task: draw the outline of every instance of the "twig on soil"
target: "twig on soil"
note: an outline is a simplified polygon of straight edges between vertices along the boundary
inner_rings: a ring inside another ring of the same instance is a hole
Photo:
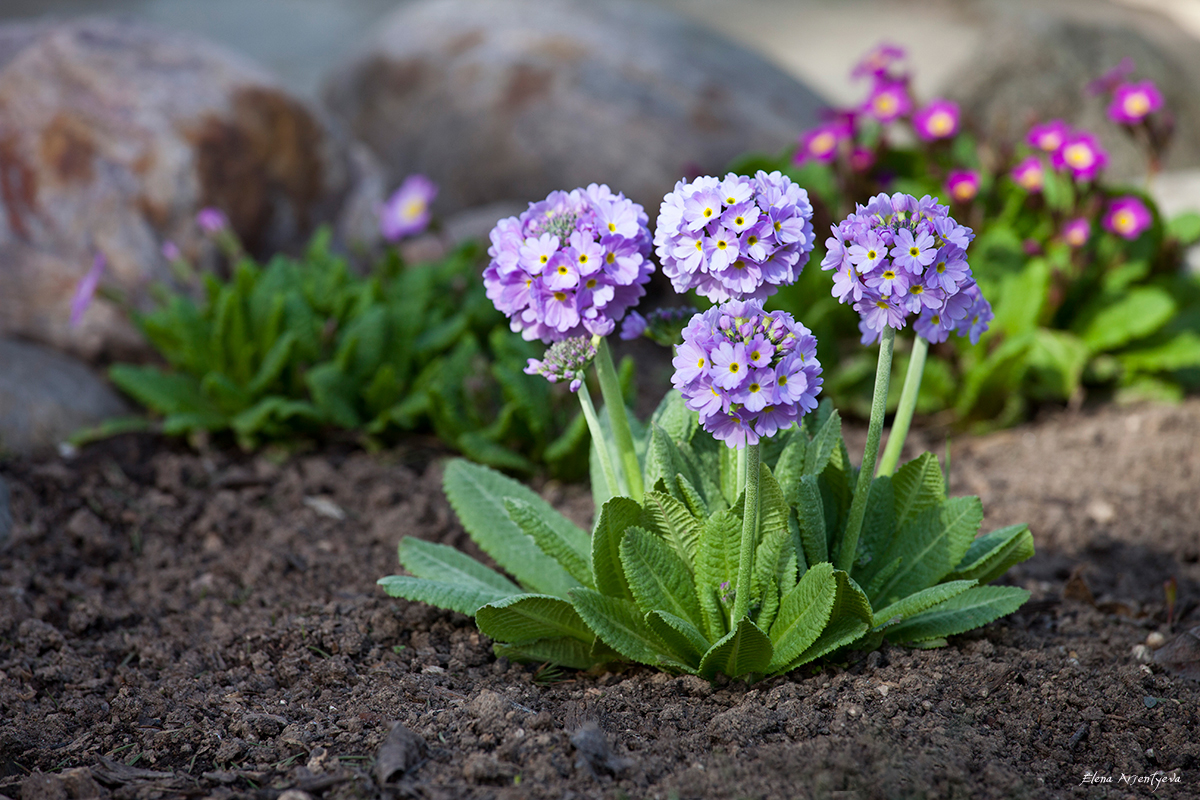
[[[1087,737],[1089,729],[1089,724],[1084,722],[1071,737],[1068,742],[1068,749],[1073,751],[1080,742]]]

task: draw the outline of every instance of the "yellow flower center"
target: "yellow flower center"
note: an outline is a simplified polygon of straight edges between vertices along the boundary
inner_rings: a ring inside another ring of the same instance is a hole
[[[565,301],[567,297],[566,293],[561,291],[557,291],[553,293],[554,300],[561,302]]]
[[[697,364],[698,368],[702,369],[705,365],[705,358],[701,357],[698,360]]]
[[[615,223],[611,222],[609,223],[608,224],[608,229],[611,233],[616,231],[616,227]]]
[[[1079,143],[1068,146],[1064,151],[1063,158],[1071,167],[1079,169],[1085,169],[1093,165],[1095,161],[1095,156],[1092,150],[1088,145],[1082,143]]]
[[[1136,117],[1141,117],[1146,115],[1150,110],[1150,104],[1148,96],[1143,92],[1135,92],[1126,97],[1123,104],[1126,114]]]
[[[732,373],[737,373],[740,369],[740,365],[736,362],[731,362],[729,366],[729,371]]]
[[[611,253],[607,253],[605,259],[607,263],[611,265],[611,264],[615,263],[616,258],[615,253],[609,252]]]
[[[727,249],[728,243],[722,239],[718,239],[716,245],[719,250],[723,250]]]
[[[558,274],[566,276],[565,275],[569,274],[568,268],[564,265],[560,265],[557,270]]]
[[[953,131],[954,125],[954,119],[952,115],[945,111],[937,111],[930,116],[927,122],[927,127],[932,134],[939,137],[948,135]]]
[[[809,146],[810,152],[815,155],[822,156],[827,154],[833,150],[836,144],[836,140],[833,134],[827,131],[823,131],[812,139]]]
[[[579,264],[583,265],[587,264],[589,260],[587,254],[581,253],[578,258]]]
[[[548,263],[549,259],[549,255],[544,254],[540,256],[540,263],[544,265]]]
[[[734,222],[736,226],[741,226],[745,224],[744,217],[740,216],[735,218]]]

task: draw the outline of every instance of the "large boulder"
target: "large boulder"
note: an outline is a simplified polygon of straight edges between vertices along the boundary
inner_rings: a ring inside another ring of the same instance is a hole
[[[374,40],[328,79],[323,93],[327,108],[382,159],[392,186],[411,172],[426,173],[442,186],[435,208],[444,213],[503,200],[534,201],[553,191],[601,181],[642,203],[653,217],[664,195],[681,176],[722,171],[733,157],[752,148],[778,152],[815,121],[823,100],[759,56],[669,12],[646,3],[578,0],[420,0],[403,6],[383,22]]]
[[[101,19],[84,19],[65,22],[0,25],[0,286],[0,331],[47,343],[90,357],[134,354],[144,347],[123,313],[102,299],[93,304],[77,329],[68,324],[72,294],[98,251],[107,256],[108,270],[102,284],[123,294],[136,306],[145,300],[148,285],[171,275],[160,246],[169,239],[190,257],[200,256],[202,240],[194,220],[197,210],[211,205],[223,210],[242,239],[255,253],[290,246],[306,238],[316,224],[333,219],[351,189],[356,174],[346,146],[330,133],[319,116],[253,63],[194,37],[138,24]]]
[[[1200,165],[1200,44],[1163,17],[1141,10],[1136,11],[1101,2],[1051,4],[1022,2],[994,7],[996,13],[985,28],[982,47],[942,88],[942,93],[961,102],[966,117],[991,135],[1010,142],[1022,139],[1032,122],[1060,118],[1097,134],[1112,158],[1106,174],[1116,179],[1133,180],[1146,173],[1146,157],[1117,124],[1107,120],[1108,97],[1089,94],[1085,87],[1129,56],[1137,66],[1131,80],[1152,79],[1163,93],[1167,110],[1175,117],[1175,136],[1164,163],[1169,170]]]

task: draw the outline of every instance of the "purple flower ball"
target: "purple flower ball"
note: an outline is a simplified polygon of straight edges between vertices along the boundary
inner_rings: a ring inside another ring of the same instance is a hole
[[[380,211],[380,232],[387,242],[396,242],[403,238],[423,232],[431,220],[430,205],[438,193],[438,186],[425,175],[414,174],[407,177],[400,186],[385,203]]]
[[[1051,156],[1055,169],[1068,169],[1076,180],[1091,181],[1108,163],[1108,154],[1101,146],[1096,136],[1085,131],[1076,131],[1069,134],[1063,141],[1062,146]]]
[[[1012,169],[1011,176],[1016,183],[1028,192],[1035,194],[1043,190],[1045,174],[1041,159],[1035,155],[1031,155],[1020,162]]]
[[[1070,133],[1070,129],[1066,122],[1059,120],[1053,120],[1047,123],[1031,127],[1027,136],[1027,142],[1032,146],[1050,154],[1055,154],[1060,150]]]
[[[851,304],[862,318],[860,325],[865,345],[876,341],[885,327],[902,329],[910,315],[918,314],[917,333],[933,343],[943,341],[951,330],[960,332],[960,322],[975,308],[981,321],[975,336],[984,331],[991,312],[983,313],[981,304],[987,304],[977,292],[965,252],[974,235],[971,229],[957,223],[949,214],[948,208],[927,195],[920,199],[905,194],[879,194],[832,229],[833,236],[826,241],[827,252],[821,268],[834,271],[833,296],[841,302]]]
[[[509,318],[512,329],[528,340],[539,339],[546,342],[587,335],[607,335],[644,294],[654,266],[649,259],[652,241],[644,208],[603,185],[592,184],[585,189],[552,192],[544,201],[533,203],[520,216],[501,219],[491,233],[490,262],[483,275],[488,297]]]
[[[1120,124],[1133,125],[1139,123],[1149,114],[1162,108],[1164,100],[1161,93],[1152,81],[1146,80],[1135,83],[1123,83],[1114,90],[1112,100],[1107,110],[1110,119]]]
[[[909,94],[907,85],[904,81],[879,78],[876,81],[862,110],[869,114],[882,123],[891,122],[909,113],[912,109],[912,100]]]
[[[1141,199],[1135,196],[1124,196],[1111,201],[1103,221],[1105,229],[1128,240],[1134,240],[1152,224],[1152,214]]]
[[[1070,246],[1074,248],[1082,247],[1087,242],[1091,235],[1092,224],[1087,218],[1080,217],[1071,220],[1065,223],[1061,231],[1061,235],[1064,241]]]
[[[962,203],[970,202],[977,196],[980,186],[980,174],[973,170],[951,170],[947,177],[945,188],[954,201]]]
[[[838,144],[853,137],[853,129],[849,122],[842,118],[821,125],[803,134],[799,141],[799,146],[793,158],[795,163],[805,163],[809,161],[816,161],[822,163],[829,163],[837,156]]]
[[[918,136],[927,141],[931,141],[951,137],[957,133],[960,121],[960,109],[957,103],[943,99],[936,99],[915,113],[913,117],[913,124]]]
[[[681,391],[689,408],[697,412],[702,426],[732,449],[752,445],[788,427],[817,406],[816,397],[822,385],[821,366],[816,357],[816,340],[811,331],[784,311],[765,312],[761,300],[734,300],[695,315],[683,331],[683,343],[675,349],[673,384]]]
[[[569,382],[569,390],[576,393],[586,379],[586,369],[594,359],[597,351],[589,336],[567,338],[554,343],[546,351],[542,360],[529,359],[524,372],[531,375],[538,374],[543,375],[550,383]]]
[[[196,216],[196,223],[203,233],[210,235],[214,235],[224,230],[229,224],[227,217],[221,210],[213,207],[207,207],[200,210]]]
[[[717,303],[737,298],[764,299],[798,278],[816,241],[811,222],[813,211],[806,191],[779,172],[758,172],[754,179],[730,173],[723,180],[705,176],[688,183],[681,180],[661,204],[654,241],[663,271],[678,293],[693,289]]]

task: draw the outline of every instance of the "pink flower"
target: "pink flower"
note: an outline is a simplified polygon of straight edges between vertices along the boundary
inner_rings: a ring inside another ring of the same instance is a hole
[[[229,224],[227,217],[221,210],[213,207],[206,207],[198,212],[196,216],[196,223],[205,234],[214,235],[224,230]]]
[[[106,259],[102,253],[97,253],[94,258],[92,266],[78,284],[71,305],[70,324],[72,328],[79,326],[85,313],[92,301],[96,290],[106,268]]]
[[[1152,224],[1152,214],[1139,197],[1129,195],[1112,200],[1103,221],[1104,227],[1109,231],[1129,240],[1135,239]]]
[[[407,177],[401,185],[386,202],[380,212],[380,231],[386,241],[393,242],[424,231],[431,219],[430,205],[438,193],[438,186],[424,175],[415,174]]]
[[[1033,193],[1040,192],[1044,185],[1044,169],[1041,159],[1036,156],[1029,156],[1014,167],[1011,173],[1011,177],[1016,183],[1027,191]]]
[[[912,101],[908,93],[907,86],[903,81],[877,80],[868,99],[864,105],[863,110],[871,115],[881,122],[885,123],[893,121],[910,112],[912,108]]]
[[[857,172],[866,172],[874,165],[876,158],[875,152],[869,148],[859,147],[855,147],[852,151],[850,157],[850,165],[853,170]]]
[[[836,120],[821,125],[805,133],[800,140],[800,146],[794,157],[795,163],[803,163],[811,160],[826,163],[832,161],[836,156],[839,143],[850,138],[852,134],[852,130],[849,124],[841,120]]]
[[[895,63],[903,60],[906,56],[906,52],[903,48],[885,42],[878,45],[866,54],[853,68],[851,75],[855,79],[870,75],[876,77],[880,77],[888,74],[890,67]]]
[[[1027,142],[1032,146],[1049,153],[1057,153],[1070,134],[1070,127],[1063,120],[1055,120],[1041,125],[1036,125],[1031,128],[1027,136]]]
[[[923,140],[930,141],[950,137],[958,132],[960,117],[960,111],[958,103],[938,98],[914,114],[913,123],[917,133]]]
[[[1124,83],[1116,87],[1107,112],[1110,119],[1120,124],[1132,125],[1138,123],[1149,114],[1160,109],[1163,105],[1163,97],[1153,82],[1146,80],[1136,83]]]
[[[977,171],[970,170],[952,170],[948,175],[945,187],[955,202],[965,203],[974,199],[978,193],[980,185],[980,177]]]
[[[1077,131],[1066,137],[1060,149],[1054,153],[1052,160],[1056,168],[1061,169],[1065,168],[1071,171],[1075,179],[1085,181],[1092,180],[1107,163],[1108,157],[1095,136],[1089,132]]]
[[[1069,245],[1076,248],[1081,247],[1086,244],[1091,234],[1091,224],[1089,220],[1081,217],[1073,219],[1066,223],[1062,228],[1061,235],[1064,241]]]

